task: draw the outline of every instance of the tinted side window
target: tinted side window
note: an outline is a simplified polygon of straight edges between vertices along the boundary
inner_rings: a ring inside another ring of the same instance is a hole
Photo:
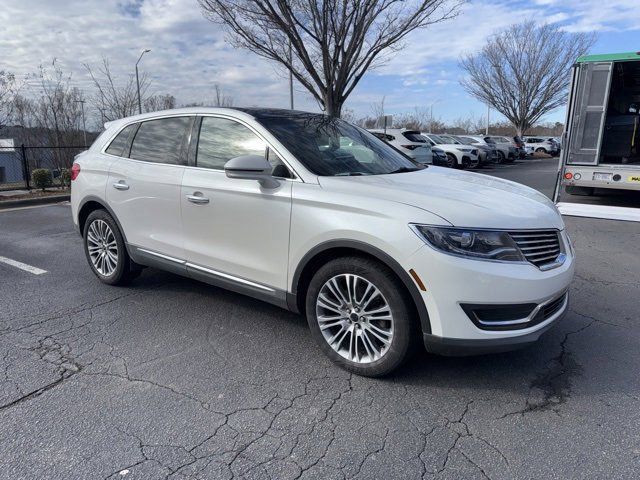
[[[191,117],[173,117],[147,121],[141,123],[133,141],[129,158],[159,163],[176,164],[182,164],[181,153],[184,139],[188,128],[191,122]]]
[[[123,156],[128,156],[122,153],[128,144],[128,140],[131,133],[137,126],[139,124],[133,124],[126,127],[113,139],[108,147],[105,152],[112,155]]]
[[[235,157],[247,155],[256,155],[265,156],[266,144],[250,130],[243,125],[235,121],[222,118],[210,117],[203,117],[200,132],[196,157],[196,166],[222,170],[226,162]]]

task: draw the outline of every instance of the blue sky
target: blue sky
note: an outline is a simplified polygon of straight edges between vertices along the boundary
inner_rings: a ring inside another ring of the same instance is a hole
[[[237,105],[288,107],[288,87],[285,73],[249,52],[234,49],[226,42],[221,28],[203,19],[195,0],[3,0],[0,18],[3,30],[0,36],[0,70],[12,71],[20,78],[55,59],[72,75],[72,84],[91,95],[91,82],[81,64],[88,63],[97,66],[102,56],[107,56],[117,76],[124,80],[131,72],[141,49],[151,48],[152,52],[144,57],[140,67],[152,78],[152,92],[173,94],[182,103],[211,100],[213,83],[218,83]],[[468,96],[458,84],[462,74],[457,64],[460,55],[480,49],[488,37],[513,23],[525,21],[533,23],[552,22],[569,32],[596,31],[600,37],[591,52],[596,53],[640,50],[640,5],[638,0],[589,0],[477,1],[465,3],[458,18],[410,34],[402,51],[388,55],[386,64],[367,74],[346,103],[360,117],[371,113],[371,104],[385,96],[386,111],[396,113],[433,106],[434,115],[445,121],[472,115],[478,118],[486,114],[485,107]],[[318,106],[301,87],[296,87],[296,108],[318,111]],[[37,83],[29,79],[23,93],[38,96]],[[563,120],[561,108],[544,119],[550,121]]]

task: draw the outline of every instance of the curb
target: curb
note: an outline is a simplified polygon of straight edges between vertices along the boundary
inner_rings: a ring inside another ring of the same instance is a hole
[[[0,201],[0,210],[19,207],[29,206],[40,205],[70,201],[70,194],[64,195],[53,195],[41,197],[23,199]]]

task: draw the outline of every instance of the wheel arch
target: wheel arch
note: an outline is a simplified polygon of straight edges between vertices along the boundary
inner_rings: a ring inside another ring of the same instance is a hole
[[[287,302],[289,309],[298,312],[304,312],[304,305],[307,289],[314,272],[322,265],[334,258],[342,256],[360,256],[373,259],[381,263],[391,270],[405,287],[411,299],[418,316],[423,333],[432,333],[427,308],[415,283],[408,272],[395,260],[389,255],[378,248],[361,241],[345,239],[326,241],[318,245],[309,251],[302,259],[297,266],[291,282],[291,291],[288,295]]]
[[[128,250],[128,244],[125,232],[117,217],[111,208],[102,200],[94,196],[89,196],[84,198],[80,204],[78,211],[78,227],[80,235],[83,236],[85,223],[89,215],[95,210],[102,209],[109,213],[116,223]]]

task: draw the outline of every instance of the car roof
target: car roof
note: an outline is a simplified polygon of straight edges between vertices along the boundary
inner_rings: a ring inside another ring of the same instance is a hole
[[[264,108],[215,107],[198,106],[196,107],[185,107],[158,111],[140,114],[123,118],[105,123],[105,129],[127,123],[147,120],[160,117],[179,115],[220,114],[231,114],[235,117],[248,119],[249,118],[259,119],[274,118],[288,118],[312,115],[324,115],[321,113],[317,113],[286,109]]]
[[[394,133],[407,133],[405,132],[414,133],[421,133],[417,130],[415,130],[403,128],[386,128],[388,129],[380,128],[375,128],[373,129],[366,129],[370,132],[381,133],[388,133],[386,134]]]

